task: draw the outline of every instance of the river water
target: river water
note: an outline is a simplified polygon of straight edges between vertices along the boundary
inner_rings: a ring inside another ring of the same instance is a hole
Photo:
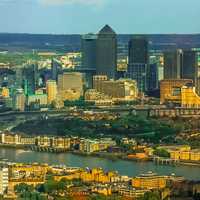
[[[112,160],[104,158],[93,157],[89,156],[83,156],[77,155],[70,153],[64,153],[58,154],[41,152],[23,151],[25,150],[15,149],[4,148],[0,147],[0,158],[7,159],[12,162],[23,162],[27,163],[31,162],[46,163],[53,165],[58,165],[63,164],[72,167],[80,167],[84,168],[87,167],[91,168],[100,167],[107,171],[113,171],[111,170],[117,171],[122,175],[127,175],[131,177],[150,171],[152,171],[162,175],[169,175],[173,173],[179,176],[183,176],[188,179],[193,180],[200,180],[200,167],[192,166],[180,166],[160,165],[156,165],[152,162],[140,162],[120,160]]]

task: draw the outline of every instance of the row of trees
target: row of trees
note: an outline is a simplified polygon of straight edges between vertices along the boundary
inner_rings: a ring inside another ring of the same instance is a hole
[[[150,142],[158,143],[162,140],[168,142],[174,141],[174,135],[181,132],[183,129],[183,125],[178,123],[174,123],[173,121],[169,121],[157,119],[149,119],[137,116],[132,115],[128,115],[118,119],[112,121],[112,120],[87,121],[77,118],[70,119],[66,118],[67,119],[61,118],[50,118],[47,120],[41,120],[27,121],[13,129],[15,131],[21,131],[30,134],[30,133],[35,134],[35,133],[42,134],[72,135],[77,135],[83,137],[93,137],[97,138],[103,135],[110,136],[114,138],[121,137],[131,137],[136,138],[143,139]]]

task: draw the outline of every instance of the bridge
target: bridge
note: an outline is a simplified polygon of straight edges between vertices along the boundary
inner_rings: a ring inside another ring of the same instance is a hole
[[[153,156],[153,160],[156,164],[160,165],[158,164],[165,165],[175,165],[180,163],[180,160],[168,158],[164,158],[155,156],[154,158]]]

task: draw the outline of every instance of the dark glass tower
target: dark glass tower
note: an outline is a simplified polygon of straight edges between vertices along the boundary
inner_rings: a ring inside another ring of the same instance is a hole
[[[51,68],[51,72],[52,80],[56,80],[56,82],[58,78],[58,74],[62,71],[62,67],[58,60],[54,59],[52,59]]]
[[[182,65],[183,63],[183,55],[182,50],[178,50],[180,49],[174,51],[170,51],[164,52],[164,79],[180,79]]]
[[[195,81],[195,78],[197,70],[198,65],[197,54],[195,51],[189,50],[184,50],[183,53],[183,62],[181,70],[181,78],[184,79],[193,79],[191,80]]]
[[[181,71],[181,78],[184,79],[192,79],[196,89],[197,94],[200,95],[200,78],[198,70],[198,59],[197,52],[192,50],[184,50],[183,53],[183,61]]]
[[[145,37],[141,36],[134,36],[129,42],[129,65],[135,63],[139,63],[148,64],[148,41]]]
[[[93,78],[93,77],[96,73],[96,67],[97,59],[96,61],[97,47],[97,35],[95,34],[90,34],[83,35],[81,39],[81,48],[82,56],[81,69],[85,74],[86,87],[88,88],[92,88]]]
[[[100,31],[98,35],[97,44],[97,56],[96,71],[97,75],[106,75],[109,77],[107,78],[113,79],[116,77],[117,65],[117,39],[116,34],[112,29],[110,26],[106,25]]]
[[[83,35],[81,41],[81,45],[82,59],[82,63],[81,67],[84,69],[91,70],[96,70],[96,56],[97,40],[97,35],[93,34],[85,34],[87,35]]]
[[[38,85],[38,79],[39,75],[38,70],[38,63],[30,63],[32,64],[28,64],[23,70],[24,86],[26,88],[24,88],[28,94],[34,94],[36,89],[37,89]]]
[[[148,67],[149,63],[148,54],[148,41],[145,37],[141,36],[134,36],[129,42],[129,48],[128,46],[129,52],[129,56],[128,67],[126,75],[127,78],[130,78],[136,80],[137,82],[139,92],[140,92],[144,93],[148,88]]]

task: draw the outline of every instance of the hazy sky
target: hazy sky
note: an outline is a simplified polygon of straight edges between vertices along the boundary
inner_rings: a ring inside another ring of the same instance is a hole
[[[200,33],[200,0],[0,0],[0,32],[46,33],[54,33],[61,34],[97,32],[105,24],[110,24],[117,33]]]

